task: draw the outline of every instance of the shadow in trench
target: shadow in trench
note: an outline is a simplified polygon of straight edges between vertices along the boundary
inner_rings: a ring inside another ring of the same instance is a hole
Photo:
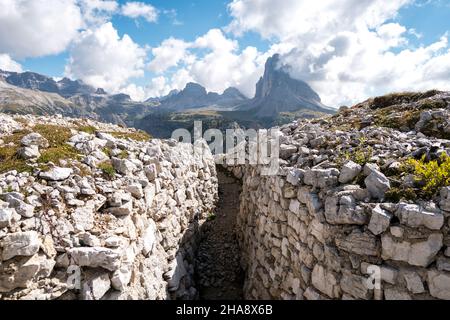
[[[219,182],[219,199],[216,210],[200,228],[200,241],[197,251],[195,269],[195,279],[200,300],[239,300],[243,299],[243,289],[245,274],[240,265],[240,251],[236,234],[236,225],[237,215],[239,211],[241,184],[239,181],[232,177],[223,169],[217,167],[217,171]]]

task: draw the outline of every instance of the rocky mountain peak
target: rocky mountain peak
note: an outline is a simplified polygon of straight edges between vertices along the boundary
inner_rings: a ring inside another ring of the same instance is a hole
[[[242,110],[254,110],[257,117],[273,117],[282,112],[294,112],[304,109],[323,112],[333,112],[321,103],[320,97],[306,82],[292,78],[287,71],[285,66],[281,65],[280,55],[276,54],[268,59],[265,65],[264,75],[260,79],[256,85],[256,91],[255,96],[250,103],[239,108]]]

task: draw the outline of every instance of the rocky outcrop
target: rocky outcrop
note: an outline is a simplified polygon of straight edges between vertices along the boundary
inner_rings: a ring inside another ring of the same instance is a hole
[[[277,54],[267,60],[265,67],[264,75],[260,79],[256,85],[256,92],[254,98],[248,102],[238,107],[238,109],[252,112],[254,116],[259,118],[276,117],[279,113],[286,112],[293,112],[301,110],[310,110],[333,114],[333,110],[323,105],[319,96],[308,84],[303,81],[291,78],[287,70],[288,66],[281,65],[280,56]]]
[[[79,119],[75,121],[60,117],[12,117],[0,114],[0,153],[2,157],[0,180],[0,299],[192,299],[197,297],[196,285],[193,277],[196,247],[199,239],[199,229],[214,207],[217,196],[217,181],[214,161],[208,149],[201,142],[194,147],[172,141],[137,139],[135,130]],[[7,158],[9,149],[34,146],[42,153],[41,157],[21,160],[12,171],[7,169],[7,162],[15,158]],[[61,130],[60,135],[67,134],[67,141],[59,146],[53,136],[53,130]],[[55,150],[64,154],[63,158],[58,159]]]
[[[434,119],[433,128],[440,128],[449,118],[428,117],[429,113],[442,115],[449,113],[450,99],[448,93],[435,93],[431,95],[410,95],[406,102],[393,95],[390,100],[374,99],[385,104],[374,109],[372,100],[351,109],[344,108],[335,116],[311,121],[301,120],[281,127],[279,170],[275,175],[264,175],[262,165],[224,165],[227,169],[242,181],[241,205],[237,224],[243,267],[246,271],[244,294],[247,299],[402,299],[449,299],[450,289],[449,247],[450,213],[449,181],[442,178],[447,157],[450,153],[450,142],[433,129],[420,132],[426,119]],[[405,115],[419,110],[419,115],[410,124],[409,131],[400,127],[388,128],[380,123],[382,112],[389,119],[398,113]],[[435,161],[433,170],[429,177],[437,180],[430,181],[407,166],[413,158],[421,167]],[[432,190],[424,193],[426,183]],[[397,104],[398,109],[389,109],[392,104]]]

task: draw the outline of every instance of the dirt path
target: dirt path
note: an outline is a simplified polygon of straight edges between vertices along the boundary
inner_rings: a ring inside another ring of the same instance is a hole
[[[239,208],[239,197],[241,186],[236,180],[219,171],[218,173],[219,183],[219,198],[218,207],[214,218],[207,222],[202,227],[202,239],[198,250],[197,259],[197,268],[196,272],[200,295],[200,299],[205,300],[216,300],[220,299],[229,300],[237,300],[242,299],[242,290],[244,275],[240,267],[240,252],[238,246],[235,232],[236,218]]]

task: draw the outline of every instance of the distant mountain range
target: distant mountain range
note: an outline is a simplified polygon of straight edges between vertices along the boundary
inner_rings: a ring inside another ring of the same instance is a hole
[[[170,135],[170,131],[174,125],[189,127],[194,120],[202,119],[214,126],[218,121],[224,126],[238,124],[245,127],[263,127],[289,121],[296,117],[310,117],[323,113],[332,113],[333,109],[324,106],[318,94],[307,84],[300,80],[293,79],[280,63],[279,55],[275,55],[266,62],[264,74],[256,85],[256,95],[250,100],[237,89],[232,87],[227,89],[221,94],[210,92],[197,83],[188,83],[182,91],[175,90],[163,97],[151,98],[143,102],[135,102],[126,94],[109,94],[101,88],[95,88],[81,81],[64,78],[58,81],[50,77],[32,72],[17,73],[0,70],[0,112],[15,113],[50,114],[60,113],[66,116],[87,117],[102,121],[138,127],[162,138]]]

